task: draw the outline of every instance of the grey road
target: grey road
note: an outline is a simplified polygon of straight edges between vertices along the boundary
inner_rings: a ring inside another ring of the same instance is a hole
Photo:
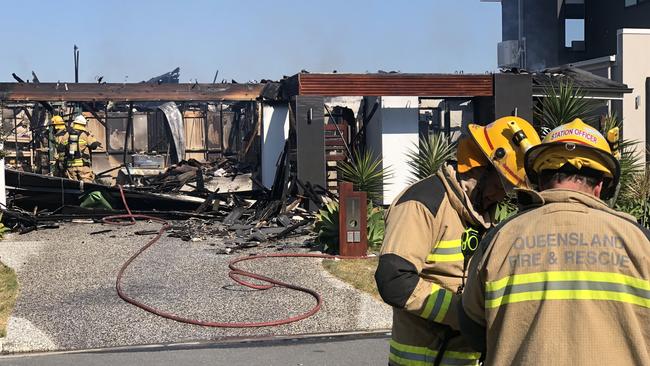
[[[388,339],[386,335],[358,338],[343,337],[300,340],[284,340],[247,343],[215,344],[196,344],[156,347],[141,347],[128,349],[70,353],[11,356],[0,357],[0,365],[67,366],[140,365],[146,366],[185,365],[257,365],[280,366],[298,365],[311,366],[366,365],[386,365],[388,354]]]

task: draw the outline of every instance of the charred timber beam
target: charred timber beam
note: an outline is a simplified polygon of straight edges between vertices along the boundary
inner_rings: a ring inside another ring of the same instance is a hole
[[[171,101],[250,101],[258,98],[265,84],[150,84],[143,83],[133,84],[59,83],[0,83],[0,101],[54,101],[87,102],[109,101],[120,102]]]

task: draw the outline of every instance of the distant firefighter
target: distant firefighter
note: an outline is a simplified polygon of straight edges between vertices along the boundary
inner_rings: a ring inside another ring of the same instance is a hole
[[[71,130],[69,129],[66,153],[66,174],[69,179],[87,182],[94,182],[95,175],[91,167],[91,151],[102,145],[86,130],[87,121],[83,115],[78,115],[73,121]]]
[[[54,115],[51,120],[51,124],[53,128],[52,135],[52,142],[54,147],[52,156],[54,165],[53,175],[60,177],[64,177],[66,172],[65,165],[66,155],[66,151],[69,135],[64,121],[62,117],[58,115]]]

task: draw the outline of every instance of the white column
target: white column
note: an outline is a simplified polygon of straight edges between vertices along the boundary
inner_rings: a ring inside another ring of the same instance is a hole
[[[640,142],[636,147],[640,158],[645,162],[645,147],[650,141],[646,141],[646,129],[650,127],[646,125],[646,98],[645,81],[650,75],[650,55],[647,51],[650,47],[650,29],[621,29],[617,31],[618,45],[617,64],[619,81],[628,85],[634,92],[624,95],[622,104],[623,108],[622,113],[623,127],[623,138]]]
[[[267,189],[272,187],[277,168],[278,159],[282,152],[289,133],[289,110],[287,104],[268,105],[264,104],[262,108],[262,132],[261,155],[262,182]]]
[[[407,162],[407,153],[417,147],[419,137],[418,132],[418,117],[419,98],[415,96],[407,97],[381,97],[381,128],[382,134],[381,138],[383,165],[391,170],[393,174],[392,179],[385,185],[384,198],[384,204],[390,204],[397,196],[403,190],[408,186],[408,180],[411,175]]]

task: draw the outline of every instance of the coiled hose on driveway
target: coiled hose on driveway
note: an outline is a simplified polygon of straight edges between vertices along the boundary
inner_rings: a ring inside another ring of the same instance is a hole
[[[323,254],[297,253],[285,254],[265,254],[243,257],[234,259],[229,262],[229,277],[237,283],[243,286],[258,290],[265,290],[275,287],[281,287],[306,293],[310,295],[316,300],[316,304],[309,311],[293,317],[261,322],[226,322],[208,321],[192,319],[168,312],[143,303],[128,295],[122,287],[122,278],[126,270],[136,258],[156,243],[171,226],[166,220],[148,215],[133,214],[129,207],[122,187],[118,185],[120,192],[121,198],[128,214],[108,216],[102,219],[105,224],[127,226],[136,224],[136,219],[147,220],[162,224],[155,236],[151,239],[127,260],[119,270],[116,280],[116,289],[119,297],[127,302],[153,314],[169,319],[185,323],[209,327],[234,328],[242,328],[276,326],[295,322],[310,317],[319,311],[323,302],[321,295],[314,290],[292,284],[287,283],[265,276],[246,271],[236,267],[238,263],[257,259],[298,257],[307,258],[342,259],[359,259],[370,258],[366,256],[355,257],[351,256],[338,256]],[[244,277],[260,281],[267,284],[256,284],[245,281]]]

